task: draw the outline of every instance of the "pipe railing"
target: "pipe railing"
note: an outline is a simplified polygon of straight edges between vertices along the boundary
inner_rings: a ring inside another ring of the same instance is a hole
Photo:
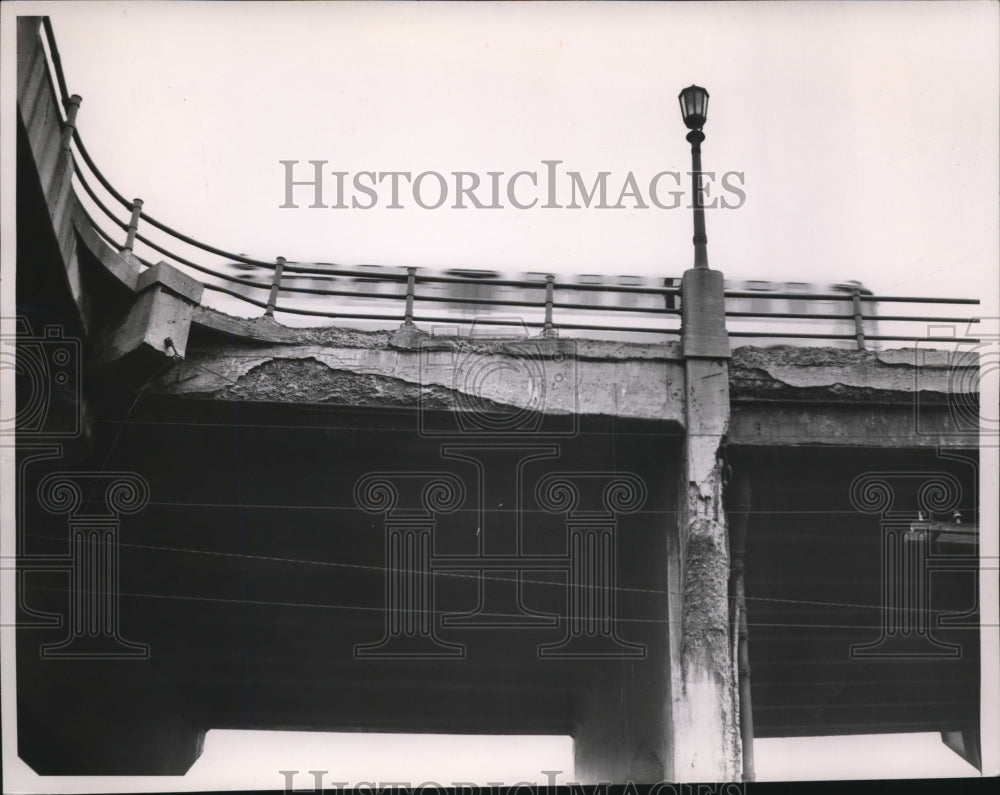
[[[977,316],[966,316],[922,314],[904,315],[881,315],[876,310],[877,305],[885,303],[913,303],[927,307],[960,305],[979,306],[979,299],[876,295],[858,288],[831,293],[739,290],[726,290],[727,307],[740,304],[743,299],[768,302],[798,300],[845,303],[844,313],[824,312],[766,311],[726,309],[726,317],[745,321],[752,319],[813,321],[818,320],[843,321],[842,333],[816,333],[800,330],[791,331],[780,328],[743,328],[739,323],[727,329],[730,338],[854,340],[857,350],[866,350],[869,342],[948,342],[979,343],[974,337],[938,336],[927,333],[926,324],[962,324],[969,328],[981,321]],[[910,323],[911,334],[887,334],[878,329],[881,323]],[[924,333],[917,333],[916,324],[925,324]],[[871,305],[870,311],[866,311],[865,303]]]
[[[42,45],[48,57],[50,89],[57,95],[65,146],[73,157],[74,181],[103,218],[125,234],[120,244],[83,205],[84,212],[102,239],[120,253],[126,252],[146,268],[152,263],[134,252],[137,243],[183,268],[205,276],[204,287],[265,311],[270,318],[274,313],[340,319],[400,320],[408,326],[420,322],[467,324],[475,321],[460,315],[436,316],[433,310],[455,304],[496,309],[538,309],[539,318],[510,321],[488,316],[475,319],[488,325],[519,325],[539,328],[543,336],[554,336],[559,329],[678,335],[681,329],[663,320],[679,317],[680,290],[676,287],[611,284],[562,283],[551,273],[539,279],[484,279],[467,276],[424,273],[415,268],[395,268],[324,266],[286,262],[284,257],[268,262],[225,250],[183,234],[147,213],[141,199],[126,199],[101,172],[84,145],[76,123],[81,98],[69,94],[50,20],[42,17]],[[953,337],[879,333],[878,323],[977,323],[979,318],[923,315],[880,315],[865,306],[886,303],[918,303],[926,306],[979,304],[976,299],[876,296],[856,288],[840,293],[815,293],[726,290],[727,318],[738,321],[728,332],[731,338],[852,340],[860,351],[870,342],[895,341],[955,341]],[[741,311],[735,303],[741,299],[834,301],[849,302],[843,314],[831,313]],[[769,328],[741,328],[741,323],[757,318],[771,320],[844,321],[843,333]],[[450,285],[506,287],[537,293],[537,301],[500,294],[488,297],[439,295],[432,288]],[[581,303],[565,297],[566,290],[579,294],[659,296],[663,300],[652,306],[637,306]],[[330,309],[298,306],[288,301],[296,295],[338,297],[360,301],[363,309],[384,306],[387,311],[345,312],[343,305]],[[400,290],[387,293],[295,284],[301,277],[344,278],[354,283],[398,284]],[[214,268],[175,251],[178,243],[222,259]],[[260,269],[260,282],[226,272],[234,263]],[[120,218],[90,183],[96,181],[127,221]],[[614,321],[645,316],[651,325],[626,325]],[[238,287],[261,291],[262,299],[254,298]],[[158,243],[149,233],[166,240]],[[144,223],[150,232],[140,231]]]

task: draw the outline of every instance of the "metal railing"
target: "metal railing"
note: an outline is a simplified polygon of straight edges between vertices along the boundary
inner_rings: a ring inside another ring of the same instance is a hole
[[[73,179],[83,212],[100,238],[116,251],[133,258],[142,267],[152,267],[153,261],[136,253],[137,244],[200,279],[206,289],[261,310],[266,318],[279,314],[343,320],[397,321],[409,326],[419,323],[467,324],[477,322],[492,326],[535,327],[544,336],[554,336],[558,329],[633,334],[680,335],[680,289],[664,278],[662,287],[564,282],[552,274],[538,280],[484,279],[421,272],[417,268],[323,267],[288,262],[281,256],[270,263],[216,247],[179,232],[146,212],[142,199],[126,199],[102,173],[86,149],[75,122],[81,98],[68,93],[59,52],[49,19],[43,16],[41,40],[48,61],[50,87],[62,106],[63,144],[73,159]],[[726,290],[726,318],[735,321],[728,331],[734,345],[743,339],[852,341],[860,351],[870,342],[929,340],[951,342],[953,337],[914,334],[914,323],[977,323],[976,317],[942,317],[931,314],[905,315],[880,315],[876,305],[894,302],[918,303],[926,306],[977,305],[979,300],[871,295],[859,288],[846,293],[815,293]],[[847,302],[844,313],[757,311],[740,309],[743,299],[775,301]],[[301,285],[302,279],[324,280],[351,279],[353,284],[378,282],[379,291]],[[447,295],[442,287],[489,285],[493,294],[487,297]],[[613,304],[615,295],[656,296],[647,306]],[[490,310],[486,317],[447,313],[452,305]],[[297,301],[297,297],[319,296],[341,300],[330,307]],[[909,334],[883,334],[880,327],[883,323],[908,324]],[[578,299],[592,291],[612,301],[587,304]],[[512,319],[496,316],[496,310],[526,311],[528,316]],[[247,278],[226,271],[236,263],[247,269]],[[105,228],[109,221],[124,236],[120,241]],[[780,327],[783,320],[801,321],[795,328]],[[497,287],[522,291],[507,297]],[[768,324],[746,327],[753,319],[766,320]],[[255,268],[264,279],[248,278]],[[204,255],[215,258],[214,266],[204,261]],[[102,189],[106,197],[99,196],[93,181]]]
[[[876,310],[880,304],[903,303],[918,304],[925,308],[945,308],[958,305],[979,306],[979,299],[875,295],[857,286],[843,292],[822,293],[725,290],[727,318],[738,319],[736,328],[730,327],[727,334],[732,338],[852,340],[858,350],[866,350],[868,342],[948,342],[979,343],[979,339],[968,334],[972,327],[980,323],[980,318],[973,315],[916,314],[912,315],[883,314]],[[818,308],[825,302],[849,304],[846,312],[798,312],[735,310],[728,308],[735,304],[740,305],[746,300],[770,302],[811,301]],[[782,328],[740,328],[740,321],[763,318],[771,325],[780,320],[815,321],[832,321],[841,330],[816,333],[799,330],[790,331]],[[963,334],[937,335],[930,330],[938,325],[962,326]],[[885,334],[881,325],[889,323],[895,328],[908,328],[907,333]]]

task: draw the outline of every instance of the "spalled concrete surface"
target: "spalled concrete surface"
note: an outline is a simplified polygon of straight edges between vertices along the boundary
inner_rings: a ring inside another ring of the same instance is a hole
[[[951,351],[918,347],[877,352],[779,346],[770,348],[743,347],[733,352],[730,364],[730,382],[734,401],[799,399],[814,402],[869,402],[888,403],[911,402],[915,393],[923,393],[927,398],[945,402],[951,395],[978,395],[978,357],[974,351]]]
[[[731,360],[729,377],[733,406],[728,442],[733,445],[818,445],[900,447],[977,447],[979,424],[979,358],[973,346],[955,346],[953,350],[912,348],[878,352],[786,347],[762,349],[752,347],[736,349]]]
[[[558,339],[478,339],[430,336],[411,332],[367,332],[338,329],[287,329],[269,321],[240,321],[257,331],[255,340],[235,339],[229,345],[213,340],[189,346],[188,356],[160,378],[153,389],[161,393],[213,399],[383,407],[467,410],[534,410],[549,414],[573,414],[683,422],[683,370],[674,346]]]
[[[266,317],[252,318],[237,318],[207,307],[200,307],[195,312],[193,323],[210,333],[227,335],[235,345],[245,341],[272,342],[362,347],[388,346],[401,350],[452,346],[454,340],[461,339],[465,349],[483,352],[492,352],[508,347],[515,349],[526,344],[541,344],[549,350],[566,352],[573,350],[580,359],[648,359],[677,361],[681,359],[680,343],[676,342],[658,343],[557,338],[525,337],[513,334],[503,337],[467,336],[461,337],[433,336],[414,326],[388,331],[368,331],[336,326],[288,327]]]
[[[288,328],[268,319],[236,319],[200,307],[192,320],[203,332],[186,359],[161,378],[155,389],[164,393],[224,399],[400,407],[415,406],[462,409],[471,400],[518,410],[532,407],[542,412],[603,415],[684,422],[682,406],[684,395],[679,345],[561,339],[482,339],[463,337],[435,337],[412,331],[366,331],[332,328]],[[908,443],[914,425],[911,408],[923,409],[924,432],[933,420],[940,428],[933,433],[953,439],[967,431],[951,415],[975,410],[978,398],[978,357],[973,353],[916,348],[880,352],[779,346],[770,348],[739,347],[733,352],[727,379],[735,414],[732,441],[796,443],[813,427],[821,437],[859,443],[874,433]],[[782,421],[761,423],[761,415],[775,410]],[[928,412],[937,406],[948,415],[934,420]]]
[[[738,780],[741,762],[734,678],[730,654],[728,596],[729,562],[726,516],[723,501],[723,475],[720,448],[729,426],[730,406],[726,360],[722,359],[689,359],[685,364],[686,383],[684,472],[680,484],[676,572],[681,584],[680,603],[671,609],[672,620],[680,619],[680,633],[671,634],[671,684],[672,736],[670,778],[681,782]]]

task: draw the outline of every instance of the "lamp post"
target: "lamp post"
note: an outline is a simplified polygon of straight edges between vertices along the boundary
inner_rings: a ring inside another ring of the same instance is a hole
[[[683,583],[677,609],[686,616],[691,609],[705,620],[684,621],[676,647],[671,643],[671,664],[679,678],[671,736],[672,772],[683,782],[737,780],[741,752],[738,723],[737,671],[731,654],[718,654],[716,638],[732,638],[728,577],[720,576],[731,564],[724,552],[728,542],[727,520],[723,496],[723,447],[731,416],[728,361],[731,352],[725,322],[725,289],[723,272],[708,267],[704,212],[700,193],[701,171],[700,146],[707,113],[708,91],[695,85],[680,91],[679,99],[693,158],[695,266],[684,271],[681,283],[681,353],[684,364],[683,387],[684,442],[679,477],[684,485],[676,510],[678,533],[674,561]],[[689,601],[688,594],[697,594],[697,605]]]
[[[694,226],[695,268],[708,268],[707,241],[704,212],[701,189],[701,144],[705,137],[702,128],[706,121],[709,95],[706,89],[692,84],[681,91],[678,97],[684,122],[690,131],[685,138],[691,143]]]

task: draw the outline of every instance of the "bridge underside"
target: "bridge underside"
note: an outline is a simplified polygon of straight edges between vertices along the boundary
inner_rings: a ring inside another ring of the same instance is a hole
[[[121,638],[149,645],[149,659],[42,659],[39,650],[66,637],[66,626],[19,629],[20,754],[39,772],[137,772],[173,769],[196,748],[196,733],[211,728],[276,728],[326,730],[576,734],[597,709],[609,725],[659,724],[664,703],[667,635],[665,526],[673,523],[674,490],[659,487],[676,467],[679,436],[654,425],[594,420],[573,437],[540,434],[500,447],[461,437],[446,443],[416,434],[414,414],[151,398],[142,399],[126,418],[106,416],[94,422],[100,444],[74,467],[82,471],[143,473],[151,498],[143,512],[121,520],[119,548]],[[525,569],[518,589],[516,571],[443,568],[433,576],[433,642],[370,652],[387,634],[387,520],[359,509],[354,484],[366,474],[445,471],[458,477],[470,497],[460,510],[435,518],[432,553],[436,562],[484,552],[555,561],[546,568]],[[567,555],[567,527],[563,516],[541,510],[533,492],[540,479],[555,472],[635,472],[649,485],[644,509],[618,521],[618,649],[625,659],[562,656],[558,645],[567,639],[567,572],[558,562]],[[34,561],[66,553],[66,518],[52,513],[34,497],[46,475],[69,468],[66,458],[31,459],[39,450],[22,451],[26,557]],[[36,613],[65,614],[69,590],[66,571],[27,571],[23,603]],[[620,676],[624,667],[640,688],[612,704],[595,697],[612,675]],[[166,758],[144,757],[144,746],[176,750]],[[520,514],[526,522],[519,550],[516,523]],[[129,653],[125,645],[110,643],[108,654]],[[187,741],[163,743],[163,736],[186,735]],[[417,659],[390,659],[392,653],[417,654]]]
[[[751,473],[752,505],[747,531],[746,584],[755,737],[891,732],[962,731],[979,726],[979,635],[977,549],[970,536],[953,545],[942,541],[927,546],[924,570],[904,568],[906,560],[916,564],[919,539],[908,534],[911,516],[919,510],[920,487],[930,481],[958,488],[948,515],[958,511],[966,526],[976,526],[978,456],[973,452],[941,453],[919,449],[867,450],[773,447],[732,450],[733,469]],[[862,512],[857,495],[862,485],[886,484],[896,499],[891,508],[896,518]],[[921,623],[920,609],[927,609],[926,626]]]
[[[45,457],[45,445],[20,450],[26,561],[67,553],[66,517],[54,514],[37,500],[39,484],[54,471],[139,472],[149,484],[150,502],[138,515],[122,517],[119,547],[121,640],[149,646],[149,659],[43,659],[40,649],[67,637],[66,626],[30,626],[39,614],[66,615],[69,576],[37,564],[24,567],[24,608],[18,639],[19,752],[38,772],[180,772],[195,761],[200,734],[211,727],[486,733],[568,733],[596,746],[603,731],[627,736],[632,757],[653,754],[663,738],[668,681],[667,539],[676,523],[675,482],[682,439],[671,425],[594,419],[582,422],[576,435],[539,435],[486,446],[473,437],[429,438],[418,433],[416,412],[210,401],[146,394],[132,408],[96,416],[91,450],[74,461]],[[976,457],[944,458],[931,450],[730,448],[733,473],[751,472],[753,491],[746,569],[756,736],[967,730],[978,725],[978,653],[975,578],[953,554],[954,567],[933,574],[931,600],[937,613],[967,614],[900,655],[877,644],[883,633],[883,521],[851,504],[851,483],[865,471],[896,479],[943,472],[961,485],[959,510],[969,524],[975,521]],[[518,603],[512,569],[487,572],[485,591],[477,571],[446,568],[434,575],[435,659],[386,659],[358,656],[387,636],[386,517],[360,511],[354,483],[367,474],[404,470],[456,474],[471,499],[461,510],[436,518],[433,556],[473,555],[485,536],[491,554],[515,554],[517,500],[525,517],[521,554],[555,558],[567,555],[566,517],[539,509],[534,487],[552,472],[634,472],[649,488],[644,509],[618,520],[616,634],[625,660],[565,659],[544,656],[568,636],[567,571],[556,568],[523,572]],[[480,621],[455,617],[478,610]],[[626,656],[643,646],[645,657]]]

